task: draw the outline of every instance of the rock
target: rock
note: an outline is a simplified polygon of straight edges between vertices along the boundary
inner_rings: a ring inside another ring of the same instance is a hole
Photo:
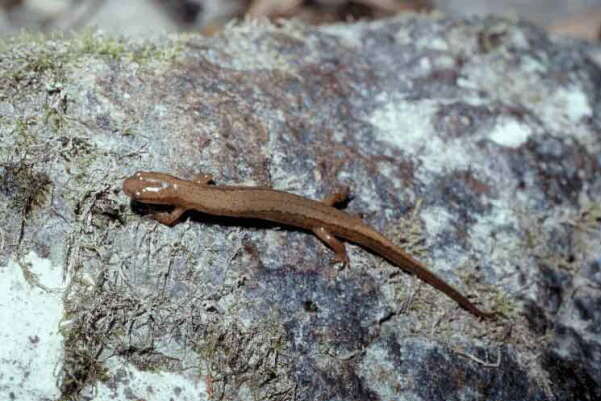
[[[0,333],[6,346],[1,352],[0,390],[18,399],[89,398],[201,399],[380,400],[405,399],[591,400],[601,397],[601,287],[599,283],[601,205],[600,72],[591,55],[600,49],[580,42],[553,39],[534,26],[500,19],[449,19],[411,16],[382,21],[315,28],[292,23],[277,26],[249,21],[212,38],[184,34],[160,41],[139,43],[91,34],[41,39],[23,35],[3,44],[0,66],[0,221],[1,318],[7,323]],[[350,185],[353,198],[346,209],[362,217],[477,302],[504,315],[496,322],[478,321],[445,296],[357,246],[347,245],[351,265],[340,272],[331,261],[333,254],[311,234],[267,224],[188,213],[180,224],[167,228],[145,216],[149,208],[131,203],[121,191],[122,180],[137,170],[157,170],[188,178],[199,172],[212,173],[218,184],[265,185],[320,200],[339,185]]]

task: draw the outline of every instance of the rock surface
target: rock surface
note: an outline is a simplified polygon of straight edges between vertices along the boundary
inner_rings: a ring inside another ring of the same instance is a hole
[[[89,34],[68,39],[19,37],[3,44],[0,63],[0,226],[0,319],[6,323],[0,332],[0,392],[16,399],[458,400],[591,400],[601,398],[601,102],[601,72],[592,55],[600,50],[581,43],[554,40],[532,26],[496,19],[463,20],[405,17],[391,20],[314,29],[291,23],[280,27],[254,22],[231,27],[218,37],[180,36],[158,43],[135,43]],[[440,293],[357,246],[348,246],[351,265],[340,271],[331,261],[333,254],[310,234],[258,222],[240,222],[191,213],[175,228],[158,225],[120,191],[122,180],[137,170],[160,170],[187,178],[199,172],[212,173],[218,183],[270,186],[320,200],[339,185],[350,185],[354,197],[346,209],[361,216],[479,303],[505,315],[496,322],[480,322]]]

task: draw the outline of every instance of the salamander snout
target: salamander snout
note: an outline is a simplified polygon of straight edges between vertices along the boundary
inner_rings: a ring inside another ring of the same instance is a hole
[[[164,173],[148,172],[138,172],[126,179],[123,183],[123,191],[131,198],[136,201],[144,203],[161,204],[169,203],[169,199],[173,197],[173,192],[176,188],[176,178]]]

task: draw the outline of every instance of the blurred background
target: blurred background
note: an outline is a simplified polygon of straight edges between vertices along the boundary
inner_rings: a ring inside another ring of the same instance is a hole
[[[70,31],[94,27],[106,32],[130,36],[146,36],[173,32],[192,31],[210,35],[219,32],[228,21],[250,15],[274,19],[287,18],[297,18],[312,24],[319,24],[381,18],[404,12],[440,13],[451,16],[462,16],[494,14],[529,20],[554,32],[592,41],[599,41],[601,37],[601,0],[504,0],[500,1],[468,0],[155,0],[0,0],[0,35],[5,36],[17,33],[23,30],[48,32],[57,30]]]

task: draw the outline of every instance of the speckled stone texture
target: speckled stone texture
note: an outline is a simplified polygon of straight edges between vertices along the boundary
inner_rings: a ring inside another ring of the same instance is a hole
[[[68,39],[19,37],[2,44],[0,62],[0,281],[0,317],[22,322],[1,328],[0,339],[24,351],[18,353],[0,345],[0,391],[18,399],[339,400],[592,400],[601,398],[601,76],[598,47],[554,39],[533,26],[499,19],[456,20],[431,17],[402,17],[391,20],[316,28],[290,23],[280,26],[251,22],[230,27],[217,37],[179,36],[152,43],[135,43],[88,33]],[[188,213],[176,227],[161,226],[146,216],[150,208],[132,203],[120,190],[123,179],[137,170],[157,170],[188,178],[199,172],[212,173],[218,183],[268,186],[321,200],[339,185],[350,185],[353,198],[347,206],[477,302],[504,315],[497,322],[480,322],[440,293],[357,246],[347,245],[351,264],[341,271],[332,262],[332,253],[311,234],[255,221],[241,221]]]

